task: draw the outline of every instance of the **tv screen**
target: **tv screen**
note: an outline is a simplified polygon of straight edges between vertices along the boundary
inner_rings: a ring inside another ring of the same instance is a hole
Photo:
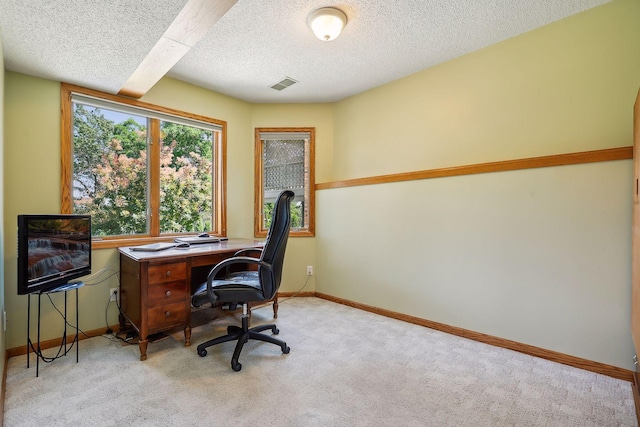
[[[65,284],[72,280],[91,273],[91,217],[87,215],[18,215],[18,294],[22,295],[40,291],[49,291]]]

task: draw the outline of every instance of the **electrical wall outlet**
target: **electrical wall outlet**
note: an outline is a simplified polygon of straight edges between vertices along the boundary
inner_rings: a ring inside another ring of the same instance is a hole
[[[308,267],[307,265],[307,275],[309,276],[313,275],[313,266],[309,265]]]
[[[119,300],[119,288],[111,288],[110,291],[110,300],[111,302],[115,302]]]

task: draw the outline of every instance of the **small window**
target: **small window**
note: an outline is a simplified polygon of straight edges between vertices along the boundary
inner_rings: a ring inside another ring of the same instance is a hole
[[[313,236],[315,232],[314,205],[315,201],[314,192],[314,150],[315,128],[255,128],[256,146],[255,172],[259,190],[255,194],[258,210],[255,214],[255,236],[264,237],[269,229],[274,202],[282,190],[292,190],[295,196],[291,203],[291,236]]]
[[[226,123],[203,117],[179,112],[128,99],[63,84],[63,152],[62,212],[67,213],[88,214],[92,216],[92,232],[94,239],[121,243],[123,239],[160,238],[184,233],[207,232],[218,235],[226,235],[224,216],[224,135]],[[98,244],[102,247],[114,246],[107,244]]]

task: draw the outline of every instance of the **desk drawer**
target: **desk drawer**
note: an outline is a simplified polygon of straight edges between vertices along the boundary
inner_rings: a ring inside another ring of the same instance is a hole
[[[185,302],[177,302],[175,303],[167,304],[162,306],[152,307],[148,309],[148,319],[149,329],[153,330],[158,328],[171,327],[175,325],[184,324],[187,319],[187,306]]]
[[[185,280],[180,281],[163,283],[156,283],[149,286],[148,293],[148,302],[149,306],[155,306],[180,301],[184,302],[187,297],[187,292]]]
[[[160,283],[182,280],[186,279],[186,263],[182,262],[178,263],[173,263],[149,266],[148,271],[148,277],[149,285]]]

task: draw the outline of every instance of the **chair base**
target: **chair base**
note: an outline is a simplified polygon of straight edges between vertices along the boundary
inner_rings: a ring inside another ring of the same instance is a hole
[[[275,324],[260,325],[249,329],[249,316],[243,313],[242,322],[242,327],[232,326],[227,326],[227,335],[221,336],[198,345],[197,350],[198,355],[202,357],[207,355],[207,348],[214,345],[229,341],[238,340],[231,361],[231,366],[234,371],[240,371],[242,366],[238,361],[240,354],[245,343],[252,339],[271,343],[280,346],[283,354],[288,354],[290,349],[285,342],[268,335],[260,333],[270,328],[274,336],[280,333]]]

